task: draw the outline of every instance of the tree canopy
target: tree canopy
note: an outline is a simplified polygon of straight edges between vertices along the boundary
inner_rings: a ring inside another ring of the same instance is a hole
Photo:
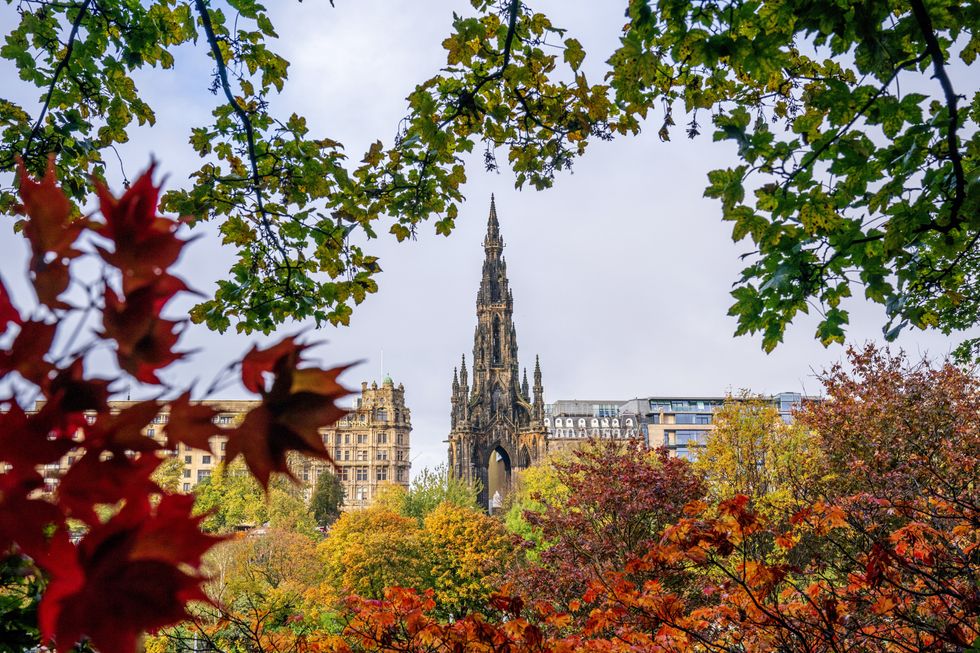
[[[949,0],[844,4],[765,0],[742,3],[629,0],[619,45],[601,68],[602,84],[587,79],[582,43],[529,5],[515,0],[471,0],[472,12],[454,15],[445,68],[415,88],[393,141],[376,141],[360,161],[347,160],[339,141],[310,133],[303,116],[272,111],[271,101],[287,82],[288,63],[270,47],[278,35],[265,8],[252,0],[233,0],[220,9],[207,0],[124,3],[117,0],[75,0],[67,3],[19,2],[19,22],[8,33],[0,54],[16,64],[22,81],[42,90],[37,112],[0,99],[0,170],[10,169],[18,155],[36,172],[54,150],[62,177],[75,200],[85,196],[89,174],[102,177],[108,152],[134,123],[153,123],[155,112],[141,98],[132,76],[139,68],[172,66],[174,47],[192,40],[214,60],[213,76],[200,82],[218,94],[211,123],[192,128],[190,144],[203,161],[189,185],[166,194],[166,208],[204,220],[218,220],[225,243],[238,249],[239,259],[214,295],[196,307],[192,316],[213,328],[269,331],[288,316],[345,323],[354,305],[376,290],[377,259],[350,238],[354,231],[372,238],[385,228],[400,240],[411,237],[422,221],[434,218],[436,231],[448,235],[458,214],[466,175],[463,155],[481,146],[487,168],[510,167],[517,186],[546,187],[595,141],[634,133],[651,123],[664,141],[675,136],[678,124],[695,139],[710,121],[714,139],[734,142],[739,152],[731,167],[710,172],[706,195],[718,199],[736,241],[750,240],[746,266],[733,291],[737,333],[761,333],[764,348],[771,351],[795,316],[813,307],[822,313],[816,336],[826,344],[843,341],[848,314],[841,303],[856,286],[885,309],[885,334],[892,339],[907,325],[953,333],[980,321],[977,176],[979,94],[963,95],[980,43],[972,28],[980,21],[980,6]],[[13,195],[3,191],[0,206],[9,210]]]

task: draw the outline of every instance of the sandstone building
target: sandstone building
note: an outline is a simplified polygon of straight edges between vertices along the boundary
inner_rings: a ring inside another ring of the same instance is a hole
[[[345,491],[344,509],[360,509],[370,504],[382,484],[391,483],[407,488],[409,484],[411,416],[404,399],[404,387],[386,378],[380,387],[375,383],[362,383],[360,396],[355,399],[350,413],[332,426],[321,431],[325,444],[336,462],[336,468],[324,461],[297,456],[290,464],[293,473],[303,484],[308,496],[320,473],[334,473],[339,476]],[[219,464],[225,461],[227,438],[217,435],[211,440],[211,451],[196,450],[181,444],[169,453],[183,462],[179,489],[189,493],[199,483],[212,475]],[[246,400],[208,400],[201,402],[219,411],[214,423],[223,428],[232,428],[259,402]],[[169,412],[165,407],[143,430],[144,435],[165,443]],[[79,455],[70,453],[58,464],[49,466],[43,471],[48,485],[52,487]],[[110,406],[115,412],[134,405],[137,401],[111,401]]]

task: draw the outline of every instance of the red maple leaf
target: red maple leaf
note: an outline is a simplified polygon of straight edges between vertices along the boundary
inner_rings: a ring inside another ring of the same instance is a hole
[[[258,391],[262,396],[262,404],[248,412],[240,426],[230,432],[227,450],[229,462],[241,454],[254,477],[266,488],[272,472],[290,474],[287,463],[287,454],[292,451],[326,460],[332,460],[318,430],[334,423],[348,411],[335,405],[336,400],[350,393],[336,381],[347,366],[325,370],[317,368],[297,368],[303,362],[300,355],[307,346],[296,343],[294,338],[287,339],[265,350],[252,349],[244,358],[242,364],[243,382],[247,388]],[[274,378],[270,390],[265,390],[264,376],[270,372]]]
[[[161,492],[160,487],[150,479],[162,460],[149,453],[134,457],[122,454],[104,456],[95,451],[87,451],[79,460],[75,461],[60,480],[57,487],[57,502],[66,514],[90,524],[98,524],[100,520],[95,510],[95,505],[114,505],[122,499],[138,500],[148,494]]]
[[[68,366],[57,373],[45,389],[50,404],[57,404],[62,412],[70,414],[85,411],[93,411],[99,413],[108,411],[109,386],[113,381],[100,379],[84,379],[84,359],[78,358],[71,362]]]
[[[6,287],[0,278],[0,334],[4,333],[10,324],[22,324],[22,318],[19,312],[13,304]]]
[[[199,569],[202,554],[223,538],[201,533],[198,526],[201,517],[191,517],[193,497],[166,495],[154,510],[146,497],[129,501],[120,512],[104,524],[95,525],[76,548],[69,543],[63,530],[56,535],[48,556],[36,561],[52,578],[39,606],[39,623],[43,642],[55,642],[58,651],[68,651],[79,641],[87,638],[100,653],[132,653],[142,631],[153,630],[187,619],[186,602],[195,600],[208,601],[201,588],[202,578]]]
[[[170,411],[166,431],[168,448],[176,449],[178,443],[183,443],[190,447],[207,451],[210,447],[210,438],[220,433],[223,430],[215,425],[214,420],[219,413],[210,407],[202,404],[191,404],[189,390],[170,403]]]
[[[21,329],[8,350],[0,351],[0,378],[14,370],[27,380],[37,385],[42,386],[46,384],[48,374],[52,369],[52,365],[43,359],[50,350],[57,330],[57,325],[32,320],[22,323]]]
[[[160,187],[153,184],[152,175],[155,168],[154,162],[119,199],[115,198],[103,184],[96,182],[96,190],[100,200],[100,209],[107,222],[96,230],[99,234],[113,242],[115,248],[112,252],[100,247],[96,247],[104,261],[117,268],[123,273],[123,292],[128,294],[150,282],[175,263],[187,241],[177,238],[175,233],[180,225],[180,221],[158,216],[156,212]]]
[[[70,261],[82,253],[73,246],[82,230],[88,225],[87,220],[74,218],[72,205],[57,184],[53,159],[50,159],[44,177],[38,182],[32,179],[24,167],[22,162],[18,162],[21,204],[19,211],[27,216],[23,231],[31,245],[32,253],[30,268],[32,280],[40,302],[52,308],[69,308],[57,298],[68,288]]]
[[[160,384],[156,371],[182,358],[184,354],[172,351],[179,338],[177,330],[178,322],[164,319],[159,315],[165,304],[178,292],[188,290],[184,282],[170,275],[162,275],[122,298],[108,287],[105,292],[105,307],[103,311],[103,335],[116,341],[119,366],[144,383]]]
[[[108,451],[115,453],[151,451],[159,449],[160,445],[153,439],[143,434],[143,430],[160,411],[161,404],[155,400],[146,400],[123,409],[115,414],[105,413],[99,414],[93,424],[85,428],[84,447],[97,453]]]

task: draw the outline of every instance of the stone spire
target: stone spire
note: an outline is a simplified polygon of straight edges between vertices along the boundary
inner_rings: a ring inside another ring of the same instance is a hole
[[[530,397],[528,381],[526,367],[525,367],[523,371],[523,378],[521,388],[522,392],[522,396],[526,399]]]
[[[544,416],[544,411],[543,390],[542,377],[539,357],[536,355],[534,374],[534,382],[533,415],[535,419],[542,420]]]

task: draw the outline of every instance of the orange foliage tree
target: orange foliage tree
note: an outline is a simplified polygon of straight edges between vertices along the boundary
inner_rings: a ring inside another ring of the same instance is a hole
[[[850,370],[837,365],[823,380],[828,400],[808,406],[797,417],[801,424],[818,431],[827,464],[825,493],[787,519],[768,520],[757,512],[748,496],[739,495],[712,505],[699,499],[687,502],[676,517],[653,537],[646,527],[635,552],[620,567],[597,567],[580,595],[569,598],[549,596],[525,602],[505,592],[493,598],[485,611],[448,623],[435,619],[431,597],[406,590],[390,590],[383,601],[350,600],[345,633],[330,643],[334,651],[601,651],[605,653],[633,651],[874,651],[891,652],[975,650],[980,647],[980,424],[980,386],[976,377],[948,363],[911,365],[903,358],[869,348],[849,352]],[[633,522],[613,516],[604,521],[577,504],[559,523],[568,523],[568,549],[586,564],[597,555],[588,545],[584,525],[620,530]],[[611,546],[610,559],[616,554],[615,537],[600,537]],[[610,496],[621,481],[613,481]]]

